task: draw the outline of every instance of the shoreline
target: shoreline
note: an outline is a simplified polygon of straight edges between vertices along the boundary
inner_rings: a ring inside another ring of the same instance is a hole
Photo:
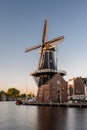
[[[26,103],[22,105],[35,106],[47,106],[52,107],[50,106],[55,107],[68,107],[66,108],[70,107],[83,108],[87,108],[87,103],[71,103],[73,104],[69,103]]]

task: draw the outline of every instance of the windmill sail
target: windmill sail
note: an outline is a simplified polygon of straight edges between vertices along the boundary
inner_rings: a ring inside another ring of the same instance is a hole
[[[39,45],[38,45],[28,48],[25,49],[25,52],[27,52],[37,49],[41,47],[40,43]]]
[[[44,23],[44,28],[43,32],[42,41],[43,45],[47,40],[47,31],[48,21],[46,19]]]

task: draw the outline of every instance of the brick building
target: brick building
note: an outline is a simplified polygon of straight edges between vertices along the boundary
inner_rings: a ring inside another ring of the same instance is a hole
[[[79,77],[71,79],[70,79],[68,83],[68,99],[79,100],[84,100],[85,98],[85,89],[84,82],[83,78]]]
[[[87,78],[82,78],[84,82],[85,94],[85,99],[87,102]]]
[[[37,98],[38,102],[66,102],[67,100],[68,95],[67,94],[67,83],[59,73],[58,73],[54,76],[53,77],[53,78],[49,80],[49,83],[45,85],[43,85],[38,89],[38,93]]]

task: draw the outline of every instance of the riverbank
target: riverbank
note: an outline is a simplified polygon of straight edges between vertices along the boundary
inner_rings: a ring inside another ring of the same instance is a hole
[[[83,108],[87,108],[87,103],[26,103],[22,105],[27,105],[40,106],[48,106],[61,107],[72,107]]]

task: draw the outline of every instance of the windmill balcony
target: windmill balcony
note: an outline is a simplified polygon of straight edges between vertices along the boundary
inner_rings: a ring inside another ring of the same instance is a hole
[[[39,76],[41,74],[52,73],[56,74],[57,72],[57,70],[55,69],[42,69],[40,70],[36,70],[31,73],[32,76]]]
[[[36,76],[37,77],[42,74],[51,73],[55,73],[53,74],[60,73],[61,77],[62,76],[66,75],[66,72],[63,70],[50,69],[42,69],[40,70],[36,70],[31,73],[32,76]]]

